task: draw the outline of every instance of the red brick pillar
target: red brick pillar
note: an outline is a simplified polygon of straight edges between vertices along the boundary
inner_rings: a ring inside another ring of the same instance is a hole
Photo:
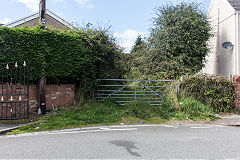
[[[233,81],[235,85],[235,103],[236,109],[237,107],[240,111],[240,76],[238,75],[237,75],[233,77]]]

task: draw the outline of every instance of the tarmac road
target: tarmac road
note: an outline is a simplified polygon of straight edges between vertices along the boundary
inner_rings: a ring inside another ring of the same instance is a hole
[[[178,125],[174,125],[150,125],[128,126],[123,125],[117,126],[108,126],[67,130],[48,132],[43,132],[32,134],[27,134],[8,136],[0,136],[0,158],[3,159],[240,159],[240,127],[230,127],[218,125],[212,125],[190,124]]]

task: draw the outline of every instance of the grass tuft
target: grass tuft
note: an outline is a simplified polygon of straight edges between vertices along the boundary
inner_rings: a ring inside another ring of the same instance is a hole
[[[193,120],[213,120],[217,118],[210,107],[203,104],[191,98],[185,98],[180,100],[180,109],[174,109],[171,99],[166,97],[161,106],[152,106],[148,104],[144,103],[131,103],[125,106],[115,106],[112,102],[100,103],[90,103],[83,105],[79,105],[73,109],[58,109],[50,114],[44,117],[36,123],[26,126],[22,127],[17,130],[14,130],[11,134],[25,133],[30,132],[44,131],[62,129],[81,127],[100,125],[121,124],[119,123],[130,124],[136,124],[140,121],[147,123],[161,123],[166,122],[173,119],[180,120],[190,119]]]
[[[185,114],[181,114],[188,117],[187,118],[194,120],[208,119],[213,120],[217,119],[214,113],[212,108],[210,106],[203,104],[200,102],[192,98],[187,97],[189,98],[180,99],[180,104],[181,112]],[[180,117],[181,113],[178,113],[176,117]]]

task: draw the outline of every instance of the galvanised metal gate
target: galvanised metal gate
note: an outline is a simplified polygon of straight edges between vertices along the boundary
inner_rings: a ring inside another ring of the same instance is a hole
[[[0,118],[1,120],[6,119],[4,120],[17,119],[25,119],[29,118],[29,65],[28,61],[17,61],[19,62],[6,63],[2,63],[0,66],[0,74],[1,78],[0,80],[1,84],[0,89]]]
[[[167,89],[171,88],[175,88],[179,95],[179,88],[176,80],[138,80],[118,79],[98,79],[98,84],[99,84],[96,91],[96,100],[102,102],[110,99],[112,100],[118,105],[125,105],[128,103],[137,102],[148,103],[151,105],[161,105],[164,96],[165,96]]]

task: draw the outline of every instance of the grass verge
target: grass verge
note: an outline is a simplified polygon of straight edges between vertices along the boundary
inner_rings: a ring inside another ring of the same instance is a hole
[[[82,127],[102,125],[118,124],[122,123],[127,124],[138,124],[142,122],[146,123],[157,124],[164,123],[171,120],[183,120],[190,119],[195,121],[202,120],[213,120],[217,119],[214,113],[209,106],[207,106],[191,98],[185,98],[180,100],[180,109],[176,110],[173,106],[169,100],[163,102],[162,106],[152,106],[147,104],[141,103],[132,103],[128,105],[124,106],[115,106],[112,102],[100,103],[91,103],[83,105],[80,105],[73,109],[66,109],[60,108],[56,110],[50,114],[45,116],[35,123],[27,126],[24,126],[16,130],[14,130],[9,134],[16,134],[33,132],[44,131]]]
[[[175,117],[179,119],[185,118],[186,116],[186,119],[190,119],[195,121],[202,120],[214,120],[218,119],[212,108],[213,107],[211,107],[207,105],[203,104],[200,102],[192,98],[183,98],[185,99],[180,99],[180,103],[179,101],[180,107],[180,111],[176,111],[175,113]]]

